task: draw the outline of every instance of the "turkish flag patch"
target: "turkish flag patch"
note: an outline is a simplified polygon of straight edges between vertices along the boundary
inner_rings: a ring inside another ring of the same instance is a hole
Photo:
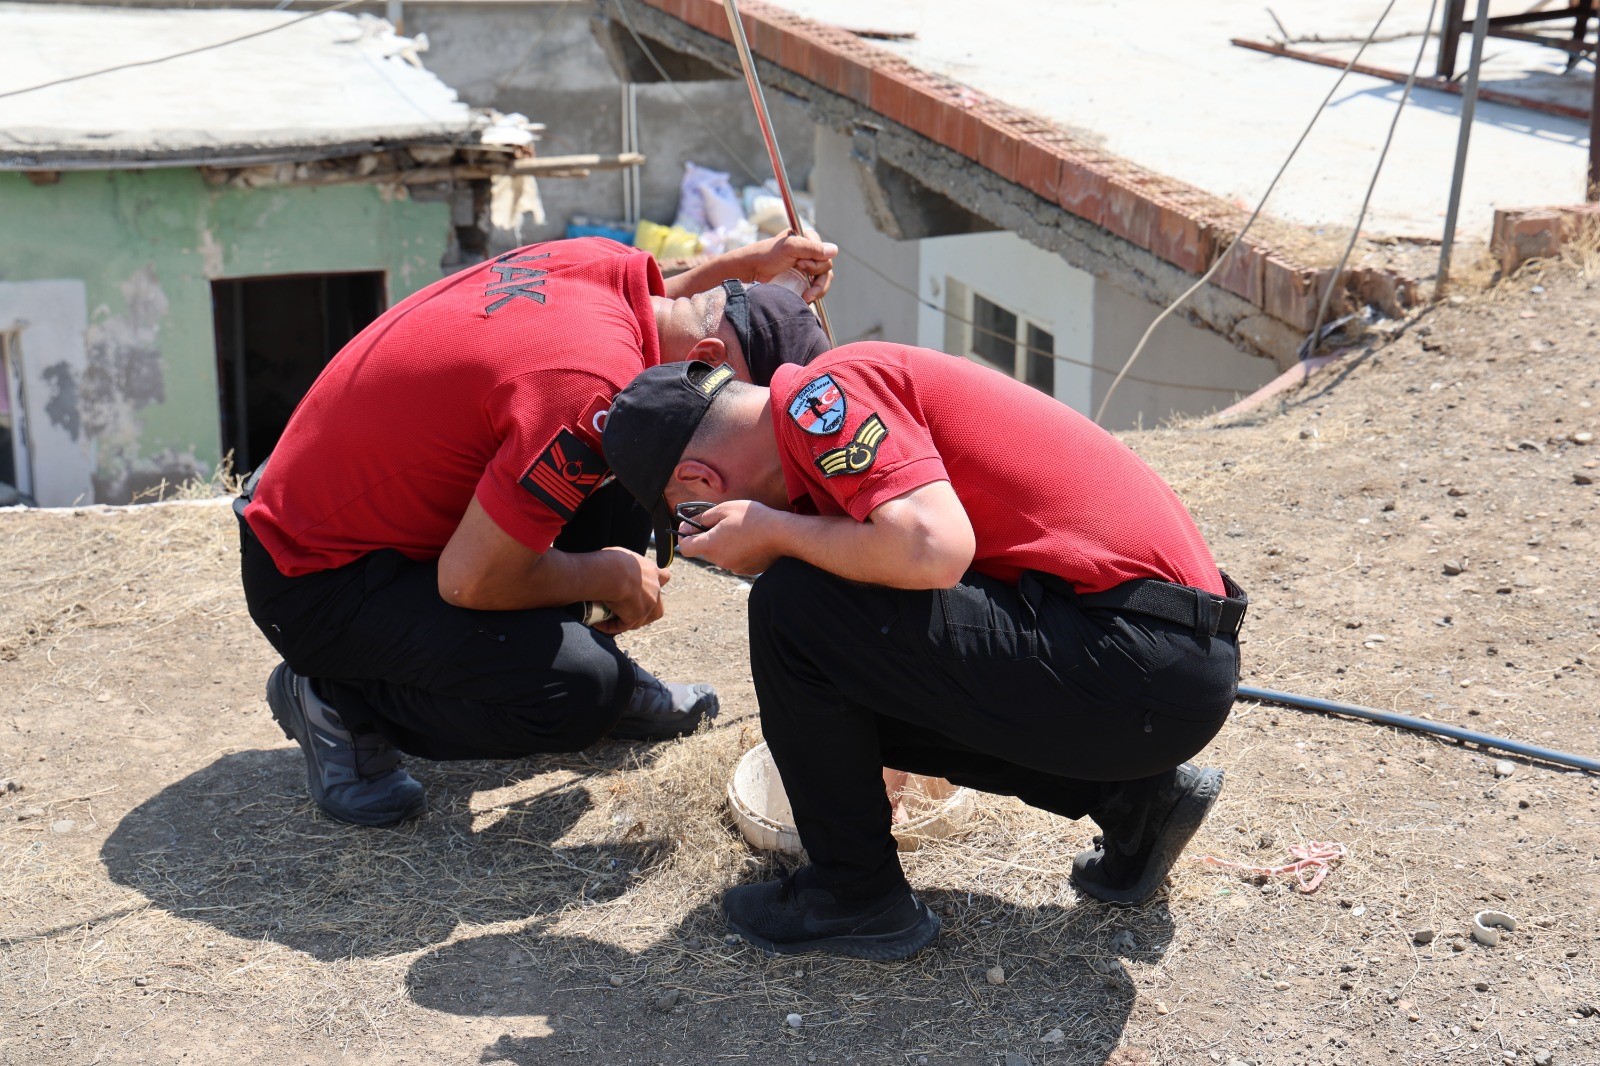
[[[608,468],[602,456],[570,429],[562,428],[520,479],[519,484],[563,519],[570,519],[581,504],[606,476]]]

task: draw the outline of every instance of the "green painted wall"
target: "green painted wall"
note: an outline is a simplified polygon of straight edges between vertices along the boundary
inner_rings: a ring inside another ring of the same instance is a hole
[[[185,464],[208,474],[219,459],[220,438],[210,284],[213,279],[349,271],[386,271],[390,304],[438,278],[449,235],[449,209],[445,203],[416,203],[375,186],[220,188],[207,185],[195,169],[65,172],[57,184],[36,186],[18,173],[0,173],[0,282],[78,278],[88,287],[88,364],[77,387],[82,424],[96,446],[96,496],[110,503],[163,477],[181,480]]]

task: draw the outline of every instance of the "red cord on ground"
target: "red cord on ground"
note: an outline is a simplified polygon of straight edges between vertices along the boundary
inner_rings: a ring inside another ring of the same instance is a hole
[[[1225,868],[1266,877],[1279,876],[1290,873],[1295,874],[1299,892],[1307,894],[1315,892],[1330,871],[1333,863],[1347,856],[1349,850],[1345,844],[1331,841],[1309,841],[1302,845],[1291,845],[1288,850],[1296,861],[1273,867],[1257,866],[1220,859],[1210,855],[1196,856],[1195,861],[1221,868]]]

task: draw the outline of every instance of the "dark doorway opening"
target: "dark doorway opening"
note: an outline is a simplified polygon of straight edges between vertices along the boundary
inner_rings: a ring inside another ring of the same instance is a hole
[[[231,452],[235,471],[247,472],[271,453],[294,408],[330,359],[384,309],[384,274],[378,272],[219,280],[212,283],[223,454]]]

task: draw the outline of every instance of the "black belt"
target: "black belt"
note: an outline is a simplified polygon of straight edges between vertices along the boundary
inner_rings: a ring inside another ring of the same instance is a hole
[[[244,519],[244,511],[253,498],[254,493],[267,464],[267,460],[263,460],[243,483],[240,495],[233,500],[232,507],[242,526],[248,531],[248,525]]]
[[[1073,595],[1080,606],[1115,609],[1148,615],[1179,625],[1192,626],[1198,635],[1238,636],[1245,618],[1249,600],[1247,594],[1225,573],[1220,573],[1228,596],[1220,597],[1205,590],[1154,579],[1134,579],[1099,593],[1077,594],[1069,583],[1058,576],[1041,572],[1030,572],[1043,586]]]

